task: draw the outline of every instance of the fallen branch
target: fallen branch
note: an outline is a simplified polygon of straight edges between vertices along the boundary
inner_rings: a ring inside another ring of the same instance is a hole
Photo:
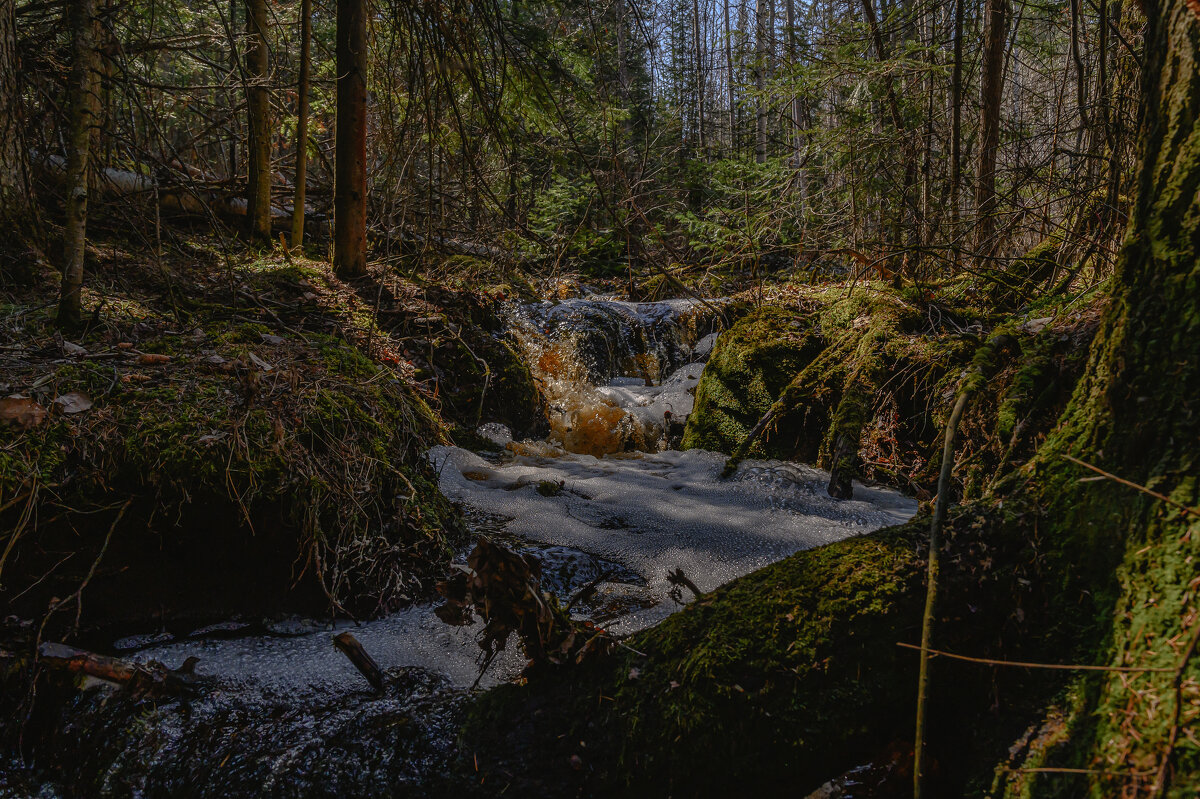
[[[120,685],[142,692],[153,690],[175,694],[193,692],[202,686],[203,681],[193,673],[197,658],[189,657],[179,669],[172,670],[157,662],[141,664],[72,647],[61,643],[45,642],[38,647],[36,665],[44,668],[84,675]]]
[[[1090,470],[1110,480],[1134,489],[1160,500],[1190,515],[1200,517],[1200,509],[1185,505],[1147,487],[1119,477],[1100,468],[1069,455],[1065,454],[1063,456],[1066,460]]]
[[[347,631],[334,636],[332,640],[335,647],[345,655],[360,673],[377,692],[383,693],[385,689],[385,677],[382,670],[353,634]]]
[[[924,650],[931,655],[986,665],[1041,669],[1064,670],[1077,670],[1134,673],[1146,672],[1169,673],[1175,672],[1176,668],[1104,666],[1081,664],[1058,664],[1004,660],[975,657],[952,653],[930,648]],[[896,642],[898,647],[920,651],[923,647],[903,642]]]

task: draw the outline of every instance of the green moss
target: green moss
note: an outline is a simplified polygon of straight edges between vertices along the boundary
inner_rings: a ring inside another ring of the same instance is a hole
[[[767,307],[751,313],[720,335],[697,388],[695,409],[689,417],[683,440],[683,447],[731,452],[772,404],[793,378],[823,347],[823,339],[812,328],[811,320],[784,309]],[[758,444],[753,452],[760,454],[777,454],[788,447],[788,442]]]

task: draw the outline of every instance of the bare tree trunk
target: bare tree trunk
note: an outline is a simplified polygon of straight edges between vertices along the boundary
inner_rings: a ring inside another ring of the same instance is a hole
[[[29,171],[20,123],[20,96],[17,78],[19,69],[16,36],[14,0],[0,0],[0,262],[12,260],[19,262],[38,258],[36,252],[30,249],[37,238],[35,218],[29,192]]]
[[[703,42],[699,4],[700,0],[693,0],[692,5],[693,27],[693,35],[695,54],[695,84],[697,99],[697,141],[700,159],[704,160],[705,142],[705,87]]]
[[[960,227],[961,145],[961,114],[963,97],[962,86],[963,49],[962,45],[964,6],[966,0],[955,0],[954,11],[954,28],[953,61],[951,84],[951,100],[952,114],[951,137],[950,190],[950,230],[955,268],[959,266],[960,246]]]
[[[62,327],[77,327],[81,322],[81,292],[83,276],[88,208],[88,166],[91,132],[94,121],[95,65],[96,56],[95,39],[96,0],[71,0],[68,11],[72,38],[73,61],[69,85],[69,112],[66,184],[67,188],[61,292],[58,310],[58,324]]]
[[[270,158],[272,133],[270,125],[269,68],[269,52],[266,37],[268,28],[266,0],[246,0],[246,27],[248,38],[246,53],[249,169],[247,193],[247,224],[250,237],[262,241],[269,240],[271,235],[271,171]]]
[[[985,0],[984,48],[982,61],[979,160],[976,193],[976,256],[981,259],[990,258],[996,251],[994,214],[996,209],[995,171],[999,141],[1000,112],[1003,87],[1008,8],[1008,0]]]
[[[237,29],[237,12],[239,4],[238,0],[229,0],[229,77],[230,85],[226,97],[228,103],[229,123],[228,161],[229,177],[230,181],[236,181],[239,175],[238,158],[238,149],[240,138],[238,129],[236,108],[237,104],[234,94],[234,90],[240,70],[236,33]]]
[[[767,111],[765,98],[767,65],[769,45],[769,25],[768,0],[756,0],[756,26],[755,69],[757,97],[756,102],[756,163],[765,163],[767,156]]]
[[[297,248],[303,246],[305,215],[310,72],[311,20],[311,0],[301,0],[300,17],[300,58],[298,84],[298,101],[296,143],[295,186],[291,227],[290,247]]]
[[[627,19],[626,0],[617,0],[616,9],[616,24],[618,87],[618,93],[624,109],[628,111],[629,99],[629,86],[627,40],[628,33],[627,28]]]
[[[733,30],[730,21],[730,0],[723,0],[723,7],[725,38],[725,53],[727,73],[727,106],[729,133],[729,148],[731,153],[736,153],[737,147],[737,136],[735,90],[735,77],[732,47]]]
[[[798,172],[798,179],[802,203],[806,192],[806,182],[804,173],[801,166],[802,148],[801,127],[801,111],[799,95],[794,93],[791,99],[791,135],[793,154],[793,166]],[[796,42],[795,0],[786,0],[786,9],[787,37],[789,66],[794,70],[798,61]]]
[[[1080,46],[1080,13],[1079,0],[1070,0],[1071,26],[1071,34],[1069,42],[1069,54],[1073,62],[1076,79],[1076,100],[1079,119],[1075,143],[1076,163],[1081,156],[1083,138],[1090,125],[1087,110],[1087,77]]]
[[[366,274],[366,64],[367,48],[365,0],[337,0],[336,87],[337,121],[335,143],[335,232],[334,267],[341,277],[354,277]]]

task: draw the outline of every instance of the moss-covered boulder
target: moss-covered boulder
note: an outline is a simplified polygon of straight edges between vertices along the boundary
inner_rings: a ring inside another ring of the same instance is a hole
[[[720,335],[696,391],[696,404],[687,424],[682,443],[684,449],[698,448],[729,453],[736,447],[801,369],[823,350],[825,342],[808,317],[780,307],[763,307],[749,314]],[[792,457],[803,444],[799,431],[791,430],[790,435],[768,436],[756,445],[756,454],[783,457]],[[811,445],[814,450],[819,438]]]
[[[470,435],[481,423],[498,422],[507,425],[517,438],[540,437],[549,431],[547,403],[505,322],[499,297],[465,289],[452,289],[436,286],[413,287],[418,292],[421,304],[412,310],[381,313],[381,323],[403,348],[405,356],[417,367],[417,377],[426,382],[433,403],[445,420],[456,428],[455,435]]]
[[[48,310],[29,311],[5,361],[6,388],[46,414],[35,424],[0,418],[0,527],[9,533],[0,552],[0,583],[7,608],[25,618],[38,618],[52,607],[50,632],[63,625],[143,625],[287,611],[320,612],[332,607],[357,615],[372,615],[427,593],[465,533],[423,455],[430,446],[448,440],[443,424],[401,367],[370,355],[358,328],[340,318],[336,294],[314,295],[319,265],[299,271],[280,262],[246,264],[249,289],[164,313],[147,295],[110,296],[103,323],[69,342],[56,337]],[[284,297],[287,316],[240,298]]]

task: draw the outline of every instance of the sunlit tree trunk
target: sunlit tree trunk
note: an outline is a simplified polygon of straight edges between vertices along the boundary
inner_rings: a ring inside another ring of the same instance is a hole
[[[68,121],[68,147],[66,177],[66,215],[64,231],[61,294],[58,312],[58,324],[64,327],[77,327],[81,321],[81,293],[83,277],[88,209],[88,167],[91,132],[94,123],[95,63],[96,59],[95,38],[96,0],[71,0],[68,10],[71,30],[73,62],[69,80]]]
[[[735,153],[737,149],[737,136],[735,90],[735,76],[732,41],[733,37],[733,31],[730,20],[730,0],[723,0],[723,8],[725,39],[724,45],[727,77],[727,105],[729,140],[729,149],[731,153]]]
[[[335,232],[334,266],[338,274],[344,277],[356,277],[366,273],[366,64],[367,48],[365,0],[337,0],[336,89],[337,121],[335,143]]]
[[[767,156],[768,130],[767,125],[766,86],[770,33],[770,0],[756,0],[755,14],[756,12],[755,85],[757,94],[756,103],[756,162],[765,163]]]
[[[957,268],[960,252],[960,194],[962,157],[961,152],[961,117],[963,94],[962,90],[963,54],[963,20],[965,0],[954,0],[954,20],[953,61],[951,81],[951,155],[949,185],[950,199],[950,231],[955,264]]]
[[[295,185],[291,226],[291,237],[290,244],[293,248],[303,246],[305,215],[308,129],[310,79],[311,9],[311,0],[302,0],[300,11],[300,58],[298,84],[298,100],[296,144]]]
[[[267,240],[271,237],[271,166],[270,161],[272,133],[270,124],[269,69],[269,51],[266,37],[268,28],[266,0],[246,0],[246,27],[248,38],[246,53],[248,133],[248,159],[247,218],[248,232],[252,239]]]
[[[996,248],[995,235],[996,185],[995,171],[999,144],[1000,115],[1005,63],[1005,46],[1008,23],[1008,0],[986,0],[983,56],[981,82],[981,105],[979,135],[979,156],[975,203],[976,209],[976,256],[981,259],[991,258]]]
[[[692,0],[692,6],[694,50],[695,66],[695,78],[697,117],[697,142],[700,158],[704,159],[705,141],[705,96],[704,53],[700,9],[699,4],[700,0]]]

